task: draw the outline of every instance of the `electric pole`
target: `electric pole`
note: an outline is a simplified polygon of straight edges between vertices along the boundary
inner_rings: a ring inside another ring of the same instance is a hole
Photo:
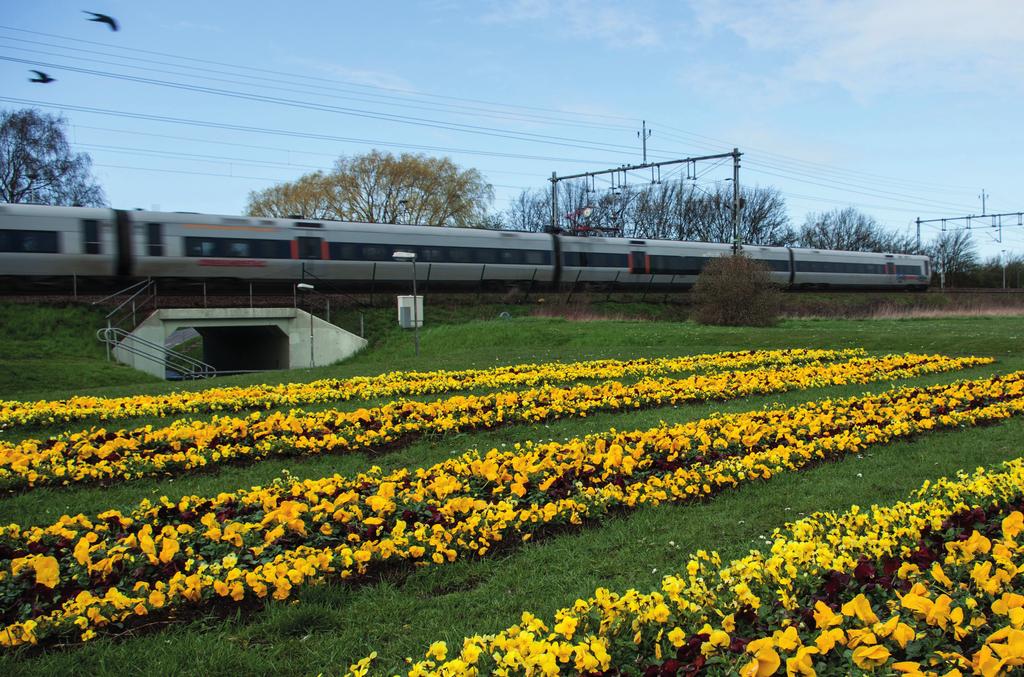
[[[636,133],[642,139],[642,160],[643,164],[647,164],[647,153],[646,142],[652,132],[646,128],[646,123],[644,119],[642,122],[642,131]]]
[[[552,178],[550,179],[552,184],[551,195],[551,222],[550,227],[552,234],[558,231],[558,207],[557,203],[558,185],[558,178],[556,172],[552,172]]]
[[[738,254],[740,246],[739,236],[741,212],[741,201],[739,181],[740,158],[741,154],[735,146],[732,153],[733,163],[733,233],[732,243],[734,255]]]
[[[986,197],[987,197],[985,189],[983,189],[979,197],[980,197],[982,204],[982,216],[986,215]]]

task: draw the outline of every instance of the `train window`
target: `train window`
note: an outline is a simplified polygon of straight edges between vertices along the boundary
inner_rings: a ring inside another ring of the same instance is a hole
[[[708,259],[701,257],[686,257],[653,255],[649,257],[650,259],[650,273],[659,274],[686,275],[699,275]]]
[[[357,246],[350,243],[344,243],[332,242],[329,246],[329,252],[331,260],[344,260],[348,261],[355,260],[360,260],[358,253]]]
[[[185,250],[186,256],[193,257],[207,257],[216,255],[216,243],[213,239],[209,239],[193,237],[185,237]]]
[[[162,223],[146,223],[147,241],[147,252],[149,256],[163,256],[163,248],[162,227]]]
[[[296,222],[295,225],[296,227],[305,228],[322,228],[322,224],[315,222]]]
[[[498,251],[499,250],[487,248],[480,248],[475,251],[474,254],[476,262],[486,264],[497,263],[500,261]]]
[[[530,265],[543,265],[547,263],[546,256],[547,252],[539,250],[523,250],[523,262]]]
[[[682,257],[655,255],[650,255],[650,272],[657,274],[679,274],[677,271],[681,268],[680,261]]]
[[[405,246],[390,244],[356,244],[332,242],[329,247],[331,260],[391,261],[393,252],[399,249],[415,252],[418,261],[436,263],[530,265],[550,265],[551,253],[545,250],[529,250],[464,247],[439,247]],[[576,253],[568,253],[566,257],[571,257]],[[624,265],[625,257],[621,256],[622,260]]]
[[[361,245],[361,251],[362,259],[368,261],[382,261],[391,260],[391,251],[386,247],[378,245]]]
[[[321,259],[321,245],[322,239],[315,237],[297,237],[298,249],[298,258],[308,260],[316,260]]]
[[[256,258],[273,259],[286,259],[290,258],[290,243],[285,240],[248,240],[254,249]]]
[[[896,274],[907,275],[921,275],[921,268],[917,266],[905,265],[896,265]]]
[[[0,230],[0,252],[43,253],[59,253],[59,248],[58,232],[49,231],[13,230]]]
[[[84,246],[84,253],[89,254],[101,254],[101,245],[99,235],[99,223],[97,220],[87,219],[82,221],[82,234]]]
[[[926,260],[923,263],[924,275],[926,276],[930,275],[929,268],[929,262],[930,261]]]
[[[248,258],[252,256],[251,247],[249,242],[242,240],[235,240],[227,243],[227,256],[235,258]]]
[[[268,259],[285,259],[290,258],[290,248],[287,240],[268,240],[241,238],[219,238],[185,237],[185,255],[189,257],[259,258]]]
[[[797,272],[839,273],[858,274],[883,274],[887,273],[885,264],[854,263],[822,261],[797,261],[795,268]],[[777,270],[789,270],[781,267]],[[918,274],[909,272],[905,274]]]

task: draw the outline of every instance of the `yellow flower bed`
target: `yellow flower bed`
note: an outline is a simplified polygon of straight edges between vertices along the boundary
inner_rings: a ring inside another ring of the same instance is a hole
[[[15,645],[74,634],[89,640],[98,628],[123,625],[170,608],[267,598],[287,599],[294,587],[330,577],[348,579],[382,566],[439,565],[464,557],[483,557],[504,543],[528,540],[554,527],[601,519],[610,509],[702,499],[741,483],[764,479],[935,428],[966,426],[1000,420],[1024,411],[1024,371],[1007,376],[925,388],[906,388],[879,395],[808,404],[790,409],[718,416],[690,423],[625,433],[611,432],[562,443],[528,444],[509,451],[472,452],[429,468],[382,473],[378,468],[350,478],[337,475],[316,480],[280,482],[268,487],[142,505],[127,516],[111,510],[92,518],[68,515],[48,527],[0,527],[0,599],[6,599],[0,643]]]
[[[595,594],[555,613],[547,622],[525,612],[520,623],[498,634],[470,636],[451,652],[443,641],[434,643],[424,658],[407,669],[410,675],[434,675],[599,673],[648,675],[725,674],[750,676],[879,674],[884,675],[1005,675],[1024,665],[1024,597],[1020,572],[1024,556],[1024,458],[993,469],[926,484],[911,500],[888,507],[854,508],[843,514],[819,513],[775,531],[768,548],[723,565],[717,553],[700,551],[675,574],[664,577],[660,590],[652,592],[595,590]],[[365,674],[372,656],[351,667],[350,674]]]
[[[607,359],[567,363],[524,364],[472,370],[416,372],[391,372],[377,376],[319,380],[308,383],[215,388],[198,391],[110,398],[80,396],[65,400],[28,402],[0,401],[0,426],[35,425],[94,418],[104,421],[143,416],[159,416],[300,406],[319,403],[441,393],[478,388],[504,388],[591,379],[614,379],[626,377],[647,377],[689,371],[707,371],[796,364],[847,359],[865,355],[861,349],[833,350],[792,350],[739,351],[668,358],[621,360]]]
[[[565,388],[551,386],[523,391],[508,391],[476,396],[457,396],[433,402],[400,401],[369,409],[341,412],[252,414],[246,417],[216,417],[211,422],[182,420],[163,428],[144,427],[113,432],[102,429],[63,434],[49,439],[0,444],[0,489],[24,489],[41,485],[133,479],[146,476],[176,473],[231,462],[250,462],[273,456],[385,450],[423,435],[493,428],[505,424],[538,422],[604,411],[618,411],[782,392],[794,389],[894,379],[954,370],[991,362],[988,358],[931,356],[907,354],[870,358],[855,358],[845,362],[775,367],[692,376],[682,379],[645,379],[631,385],[613,381]]]

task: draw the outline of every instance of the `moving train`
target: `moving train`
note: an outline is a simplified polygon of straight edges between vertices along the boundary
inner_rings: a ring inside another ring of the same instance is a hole
[[[732,252],[729,244],[595,237],[428,226],[391,225],[284,218],[239,217],[192,213],[0,204],[0,277],[9,280],[66,276],[109,279],[156,278],[204,280],[295,281],[308,275],[344,286],[408,284],[412,273],[408,260],[395,260],[395,251],[414,253],[416,278],[431,285],[476,287],[493,282],[551,285],[600,283],[642,287],[691,286],[707,261]],[[743,254],[766,263],[775,282],[789,289],[928,289],[931,273],[928,256],[836,251],[784,247],[743,246]]]

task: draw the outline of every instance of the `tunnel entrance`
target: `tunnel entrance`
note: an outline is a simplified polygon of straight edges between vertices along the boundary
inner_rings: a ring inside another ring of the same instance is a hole
[[[289,369],[289,344],[288,335],[278,327],[273,325],[257,325],[253,326],[211,326],[194,328],[202,339],[202,360],[216,368],[218,373],[231,373],[285,369]]]

